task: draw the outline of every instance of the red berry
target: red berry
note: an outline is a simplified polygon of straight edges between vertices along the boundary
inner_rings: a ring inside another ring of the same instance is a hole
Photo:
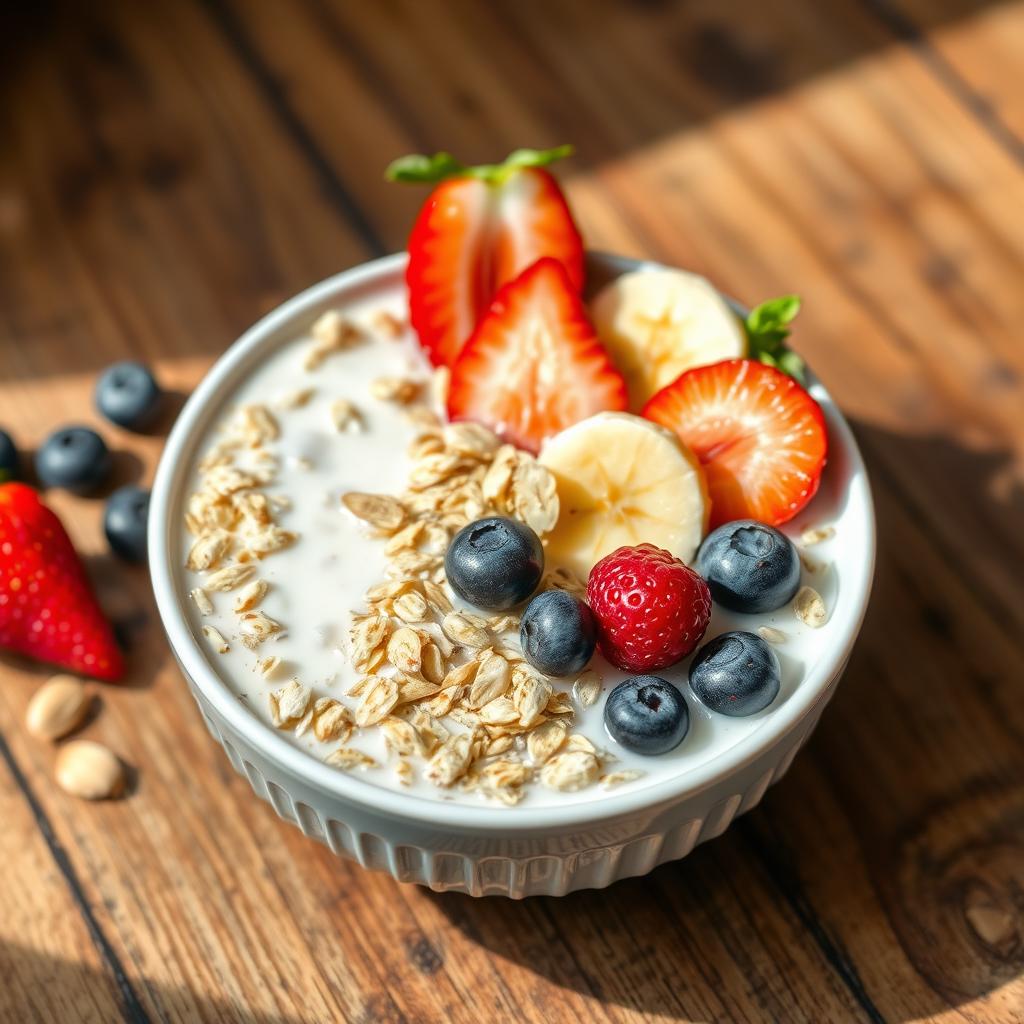
[[[528,266],[516,279],[502,287],[453,366],[448,403],[451,420],[469,419],[489,426],[510,443],[537,453],[545,440],[571,425],[601,411],[626,409],[627,397],[625,382],[611,362],[588,319],[584,304],[563,265],[547,256]]]
[[[823,413],[817,403],[794,379],[774,368],[750,359],[735,359],[693,368],[653,396],[644,408],[642,415],[673,431],[695,454],[703,466],[711,499],[711,529],[737,519],[753,519],[774,527],[791,520],[816,494],[826,460],[828,441]]]
[[[599,622],[601,652],[614,666],[627,671],[645,671],[667,667],[677,662],[695,649],[706,631],[711,618],[712,600],[708,586],[697,573],[665,550],[646,543],[633,547],[622,547],[601,559],[592,569],[587,584],[588,601]]]
[[[22,483],[0,484],[0,648],[4,648],[87,675],[113,681],[123,674],[122,658],[109,625],[97,603],[80,560],[57,516],[40,501],[35,491]]]
[[[562,263],[575,290],[580,291],[584,276],[583,244],[564,197],[554,177],[540,166],[523,166],[521,158],[515,165],[427,173],[420,181],[440,180],[421,209],[408,242],[409,260],[407,272],[411,322],[431,360],[437,365],[452,365],[498,291],[540,257],[550,256]]]

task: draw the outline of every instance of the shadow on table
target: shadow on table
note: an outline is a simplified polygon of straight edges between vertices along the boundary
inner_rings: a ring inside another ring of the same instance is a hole
[[[227,998],[214,1000],[198,995],[187,988],[146,980],[130,982],[131,992],[120,991],[114,973],[0,940],[0,973],[5,981],[0,986],[0,1020],[5,1022],[60,1021],[65,1024],[82,1021],[148,1020],[142,1000],[156,1008],[162,1019],[222,1024],[298,1024],[305,1019],[299,1014],[255,1011],[241,1008]]]
[[[292,109],[289,82],[260,79],[260,72],[278,67],[290,46],[308,44],[302,74],[333,73],[338,65],[350,64],[359,84],[350,101],[364,104],[368,95],[427,152],[453,144],[438,133],[454,120],[482,128],[464,135],[475,151],[457,154],[469,163],[495,161],[495,135],[517,115],[502,92],[481,87],[470,65],[453,61],[427,78],[399,75],[392,58],[415,53],[428,59],[445,44],[468,51],[486,35],[493,72],[516,82],[517,99],[557,141],[577,140],[576,166],[591,168],[642,145],[840,68],[901,40],[917,40],[1007,0],[962,0],[914,5],[912,15],[887,0],[830,8],[799,0],[784,0],[767,8],[754,0],[677,4],[664,0],[562,3],[541,19],[516,0],[500,0],[474,16],[439,3],[436,32],[425,34],[413,11],[395,3],[387,27],[363,20],[341,0],[326,0],[304,16],[292,41],[262,38],[254,27],[216,0],[206,5],[204,25],[229,53],[245,50],[245,64],[279,117],[297,120],[303,129],[290,132],[300,151],[321,153],[319,133],[330,126],[303,122],[304,111]],[[136,84],[146,70],[136,51],[140,29],[129,3],[113,0],[101,11],[61,0],[12,8],[0,44],[0,106],[23,98],[22,75],[42,69],[79,85],[77,113],[96,134],[96,172],[132,185],[133,172],[155,192],[173,183],[123,165],[116,147],[105,146],[109,111],[127,109],[114,85]],[[609,53],[617,54],[617,73],[630,78],[630,90],[645,96],[641,118],[607,63]],[[90,163],[82,163],[79,190],[64,180],[77,203],[98,185]],[[136,112],[164,118],[158,80]],[[185,23],[162,18],[152,25],[173,46]],[[362,159],[359,146],[345,152],[347,165]],[[217,52],[193,50],[197,62]],[[320,35],[319,46],[302,33],[314,30]],[[548,59],[555,46],[562,50],[561,61]],[[379,35],[368,47],[360,34]],[[379,131],[379,117],[367,130]]]
[[[594,170],[734,110],[835,71],[906,39],[917,41],[936,29],[979,14],[999,0],[966,0],[914,5],[913,21],[886,0],[840,5],[739,0],[716,3],[561,3],[540,18],[518,1],[438,9],[438,17],[416,16],[413,5],[387,5],[386,28],[340,1],[301,5],[297,34],[267,39],[233,5],[214,0],[179,18],[175,2],[147,5],[145,19],[128,0],[89,5],[55,1],[10,6],[0,38],[0,122],[9,107],[17,131],[0,168],[0,258],[24,275],[5,298],[10,317],[2,345],[32,347],[31,357],[8,359],[10,376],[92,371],[132,348],[140,324],[152,350],[163,342],[179,356],[215,353],[279,300],[361,258],[401,249],[423,194],[415,189],[381,191],[382,152],[381,124],[403,145],[427,151],[456,148],[467,162],[491,161],[513,147],[575,141],[578,152],[566,172]],[[295,187],[309,189],[309,203],[323,207],[322,236],[335,242],[310,249],[269,218],[279,195]],[[345,131],[354,137],[339,151],[334,118],[309,113],[298,98],[341,71],[355,79]],[[228,118],[214,82],[237,63],[241,80]],[[281,156],[269,162],[235,146],[247,133],[272,140]],[[189,54],[189,75],[179,79],[150,54],[157,49]],[[485,49],[487,74],[451,55]],[[189,25],[210,42],[196,46],[185,34]],[[311,183],[293,187],[294,162]],[[103,317],[81,316],[94,305]],[[235,179],[226,196],[222,177]],[[417,63],[431,74],[409,72]]]
[[[990,995],[1024,973],[1024,717],[1024,656],[1019,635],[987,621],[986,586],[977,551],[1005,550],[1010,571],[1024,566],[1010,525],[1024,523],[1024,486],[1005,482],[1014,465],[1011,452],[977,453],[941,437],[909,438],[868,425],[854,425],[873,476],[879,529],[879,559],[871,607],[842,685],[815,735],[784,780],[722,837],[642,879],[625,880],[609,889],[515,902],[450,895],[427,897],[463,934],[500,957],[515,961],[558,985],[662,1019],[715,1017],[707,998],[759,1004],[767,1019],[821,1019],[825,1010],[812,1002],[828,977],[854,1019],[913,1020]],[[963,528],[979,539],[972,550],[954,551],[935,534],[928,516],[941,507],[944,488],[970,499]],[[919,510],[890,481],[903,470],[909,492],[924,493]],[[970,619],[957,609],[964,599],[976,603]],[[794,983],[808,973],[815,982]]]

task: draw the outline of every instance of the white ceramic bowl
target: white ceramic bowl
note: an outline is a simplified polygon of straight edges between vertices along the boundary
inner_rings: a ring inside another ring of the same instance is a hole
[[[336,852],[405,881],[478,895],[560,895],[579,888],[602,887],[687,854],[695,845],[720,834],[736,816],[758,804],[768,786],[780,778],[812,731],[837,685],[862,622],[872,581],[875,545],[873,510],[865,468],[849,427],[821,384],[811,384],[827,420],[831,447],[826,480],[842,544],[837,545],[837,598],[828,624],[828,653],[811,664],[794,692],[742,741],[687,771],[640,788],[613,789],[601,801],[537,807],[478,806],[459,802],[425,802],[400,791],[386,790],[324,764],[293,745],[248,710],[217,675],[190,628],[184,606],[185,587],[179,554],[185,486],[195,451],[225,397],[269,351],[296,338],[324,310],[403,289],[403,253],[353,268],[306,290],[259,321],[221,357],[189,399],[168,440],[154,484],[150,513],[149,558],[158,608],[173,651],[212,735],[221,743],[232,764],[281,815]],[[602,280],[637,266],[634,261],[596,254],[590,258],[590,280]]]

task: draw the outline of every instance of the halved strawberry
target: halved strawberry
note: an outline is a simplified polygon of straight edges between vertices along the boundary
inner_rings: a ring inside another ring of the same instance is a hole
[[[97,603],[80,560],[57,516],[40,501],[36,491],[23,483],[0,484],[0,648],[4,648],[87,675],[113,681],[123,675],[123,662],[111,629]]]
[[[391,180],[438,183],[421,209],[408,242],[409,260],[406,276],[412,324],[434,365],[452,365],[499,288],[540,257],[549,256],[562,261],[577,291],[583,284],[583,244],[558,183],[542,166],[571,152],[569,146],[547,151],[518,150],[499,165],[465,167],[446,154],[406,157],[394,162],[387,171]]]
[[[624,409],[628,406],[625,382],[608,357],[588,319],[577,290],[560,261],[542,257],[499,292],[453,367],[449,398],[449,414],[452,419],[471,419],[485,424],[519,447],[537,452],[545,439],[597,412]]]
[[[736,519],[751,518],[773,525],[784,523],[801,511],[817,492],[827,453],[827,435],[821,408],[793,378],[756,360],[734,359],[691,369],[649,399],[642,415],[674,431],[703,464],[711,499],[711,528]]]

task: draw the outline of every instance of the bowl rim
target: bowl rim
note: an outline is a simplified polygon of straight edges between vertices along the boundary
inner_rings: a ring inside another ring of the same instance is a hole
[[[385,285],[404,270],[406,253],[397,253],[354,266],[305,289],[258,320],[219,357],[190,396],[170,432],[154,479],[148,526],[149,565],[158,612],[175,657],[196,690],[234,732],[285,771],[340,800],[369,811],[439,829],[515,833],[560,830],[598,823],[678,803],[735,774],[767,751],[811,713],[845,665],[864,618],[873,580],[876,543],[874,507],[866,469],[851,428],[823,386],[812,377],[810,383],[827,419],[831,451],[843,449],[849,469],[846,488],[862,487],[864,512],[863,558],[855,577],[843,580],[844,602],[832,612],[844,616],[843,642],[815,663],[792,695],[756,730],[727,749],[687,771],[640,788],[611,791],[602,800],[539,806],[491,807],[455,801],[424,800],[412,794],[386,788],[330,766],[292,744],[244,706],[214,670],[188,623],[185,595],[177,593],[175,579],[180,524],[171,523],[170,513],[181,505],[173,489],[184,482],[208,407],[236,384],[234,376],[256,350],[278,335],[278,344],[288,344],[283,330],[310,321],[311,312],[350,293]],[[589,252],[588,264],[614,275],[653,263],[607,253]]]

